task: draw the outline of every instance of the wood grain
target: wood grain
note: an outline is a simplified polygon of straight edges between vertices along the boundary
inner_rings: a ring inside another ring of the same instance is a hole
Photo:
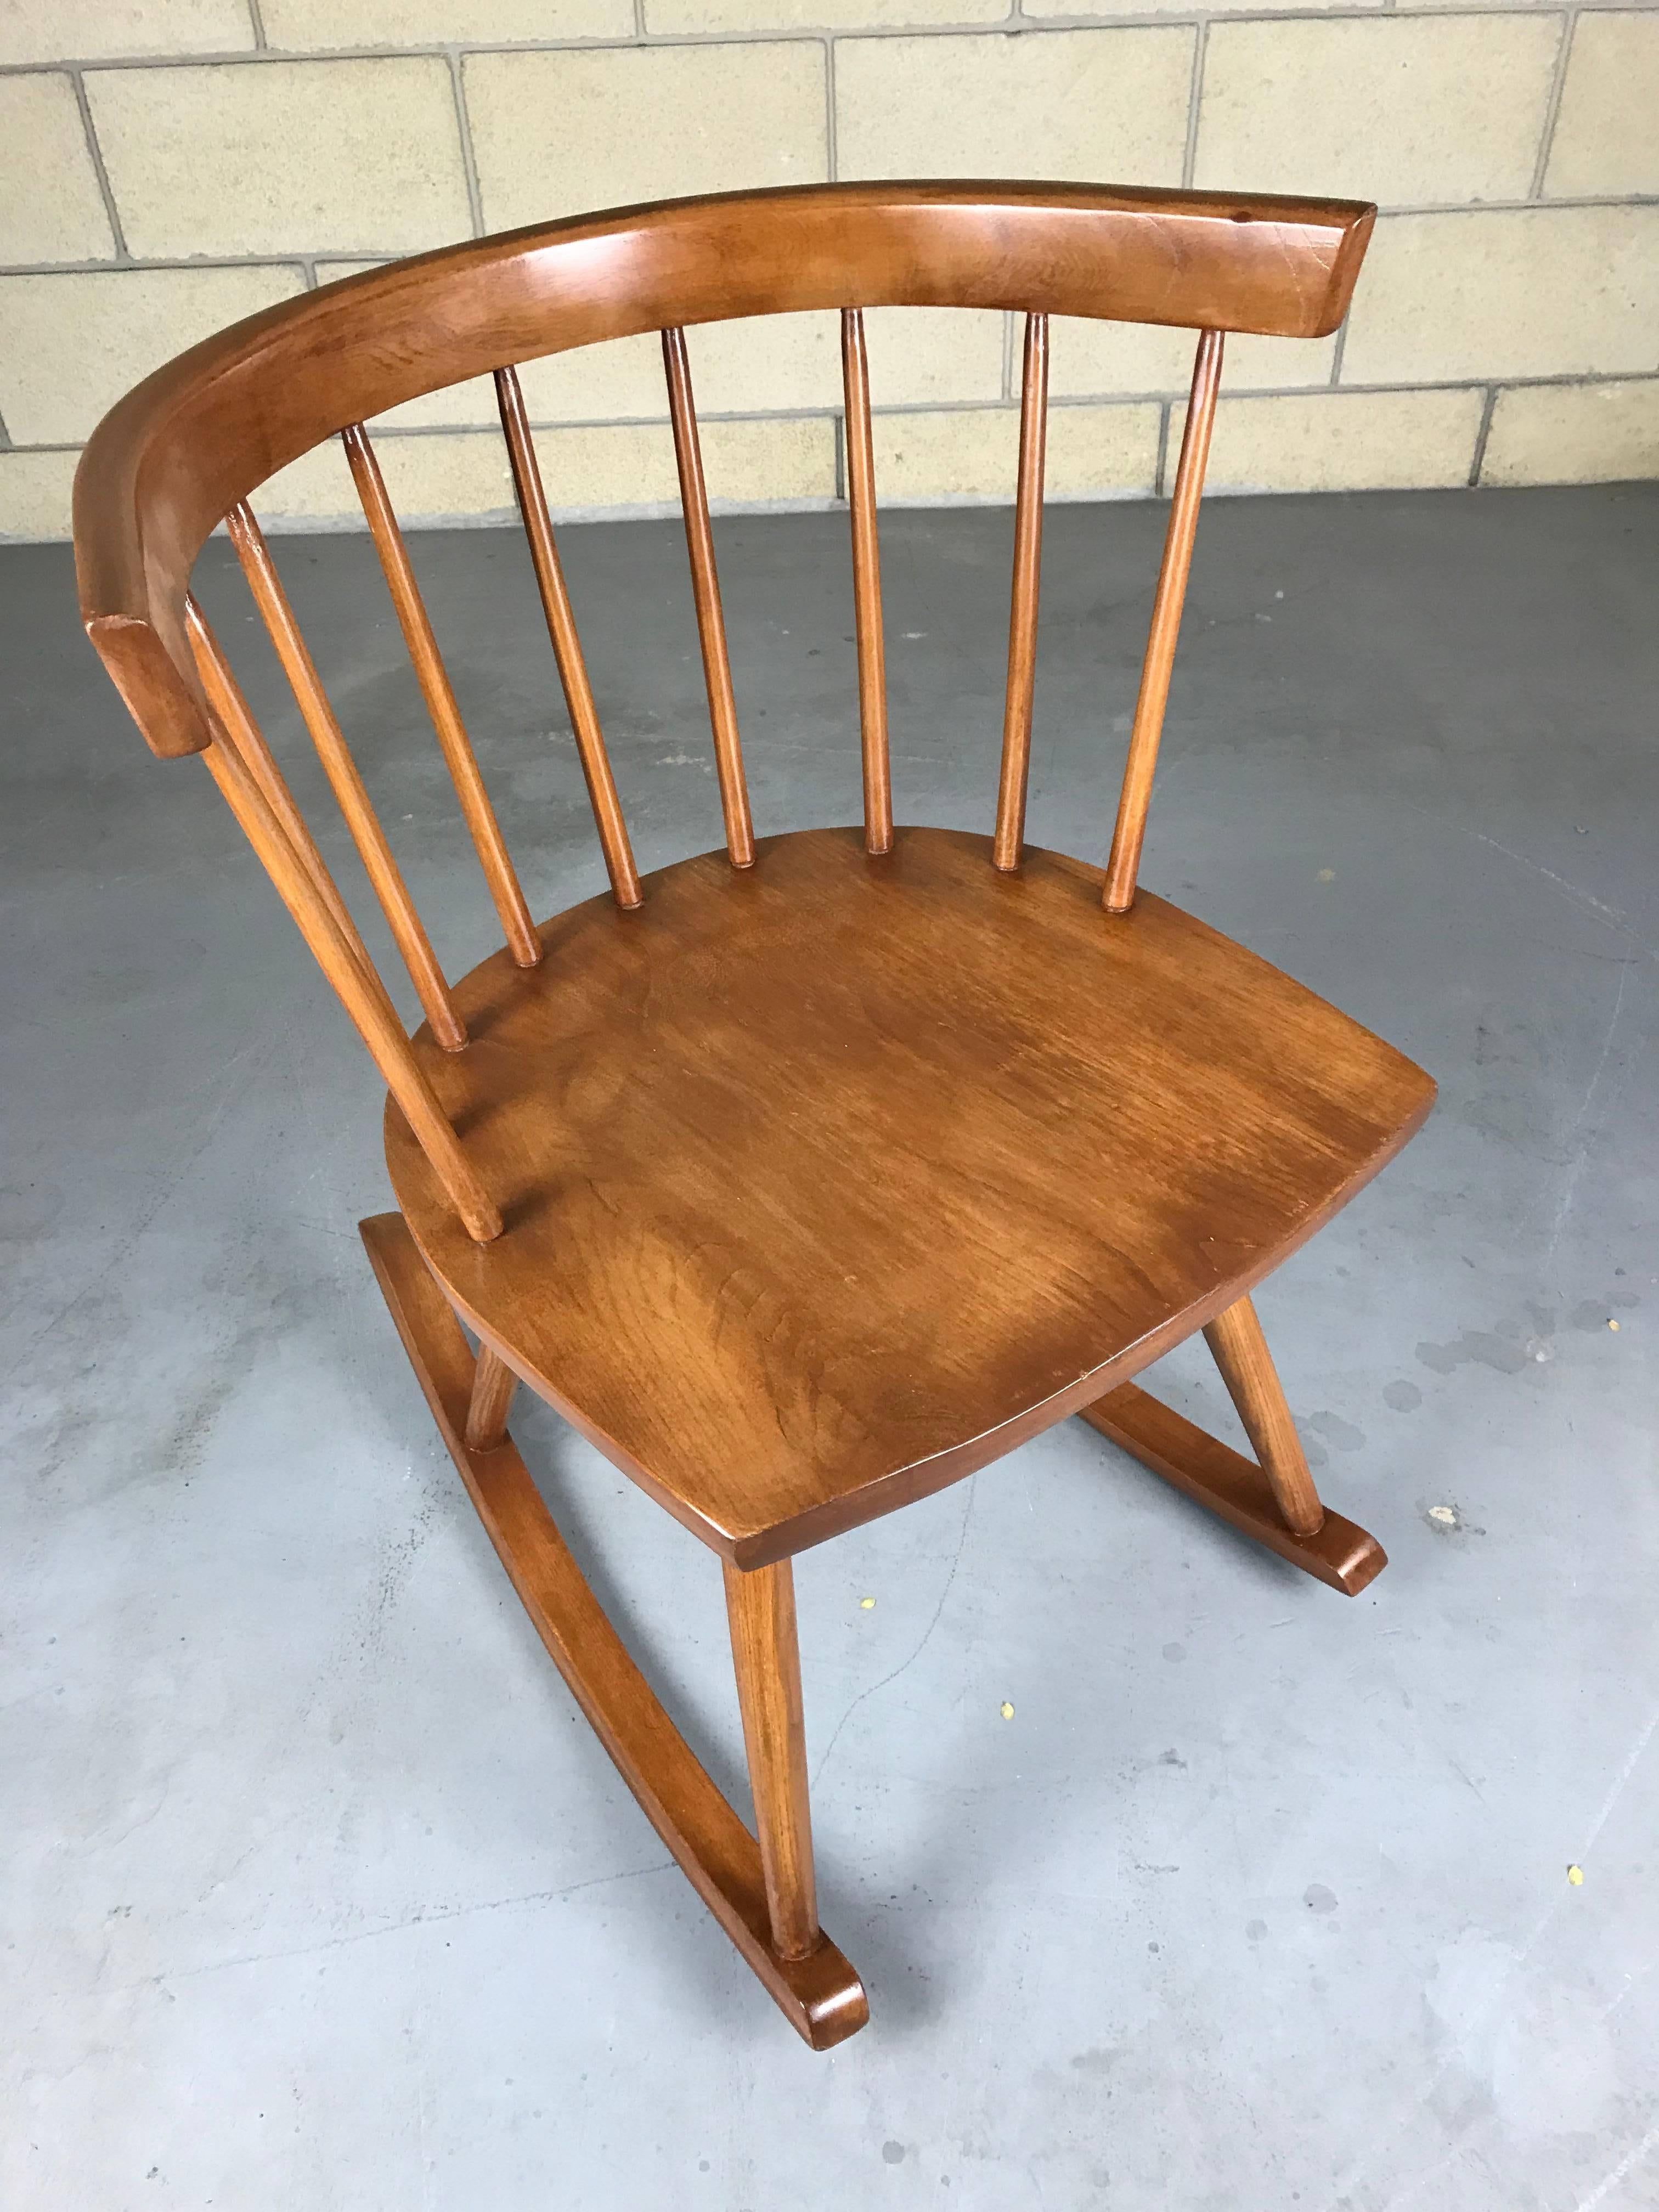
[[[561,1412],[706,1542],[744,1566],[766,1564],[957,1480],[1127,1377],[1239,1298],[1365,1183],[1425,1115],[1433,1085],[1403,1056],[1243,948],[1150,895],[1122,918],[1100,913],[1101,871],[1030,847],[1017,876],[992,868],[988,837],[899,828],[890,854],[872,858],[852,828],[763,840],[749,872],[714,853],[647,876],[636,913],[601,896],[544,927],[544,965],[523,972],[496,955],[457,988],[477,1048],[453,1058],[416,1039],[424,1067],[503,1207],[509,1231],[488,1254],[473,1251],[395,1117],[387,1122],[387,1164],[409,1225],[458,1310]]]
[[[1376,213],[1363,203],[1103,185],[968,182],[814,185],[671,202],[577,217],[459,245],[340,281],[266,310],[190,349],[134,389],[97,427],[76,472],[74,528],[82,620],[152,750],[168,757],[200,750],[210,737],[182,622],[191,565],[216,524],[270,474],[354,422],[497,368],[616,337],[764,313],[890,305],[975,307],[1313,337],[1334,331],[1346,312]]]
[[[687,352],[683,329],[671,327],[661,334],[681,497],[728,854],[733,867],[746,868],[754,863],[754,838],[737,720],[729,657]]]
[[[520,966],[534,965],[540,954],[534,927],[480,771],[370,440],[362,423],[346,427],[341,439],[382,568],[407,651],[510,951]]]
[[[617,904],[625,908],[638,905],[641,895],[634,857],[562,569],[519,380],[512,368],[496,372],[498,406],[538,591],[606,867]]]
[[[1259,1468],[1133,1383],[1121,1386],[1079,1411],[1084,1420],[1192,1498],[1296,1567],[1346,1595],[1357,1595],[1388,1564],[1385,1553],[1368,1532],[1328,1509],[1316,1532],[1299,1536],[1286,1527]]]
[[[1127,912],[1133,899],[1196,531],[1222,365],[1224,333],[1206,330],[1199,340],[1177,471],[1107,873],[1102,901],[1110,913]]]
[[[686,1745],[584,1580],[510,1437],[485,1452],[470,1449],[464,1435],[474,1364],[459,1328],[424,1267],[403,1223],[394,1213],[361,1223],[362,1240],[430,1409],[487,1533],[544,1644],[642,1810],[708,1909],[798,2033],[815,2050],[830,2050],[866,2023],[869,2007],[858,1977],[837,1948],[823,1936],[799,1960],[781,1959],[773,1948],[764,1871],[756,1842]]]
[[[866,849],[873,854],[889,851],[893,838],[884,626],[867,354],[862,313],[847,309],[842,317],[847,482],[854,571],[855,630],[858,659]]]
[[[1018,868],[1023,841],[1028,789],[1039,601],[1048,368],[1048,318],[1030,314],[1026,319],[1004,734],[993,851],[994,865],[1006,872]]]

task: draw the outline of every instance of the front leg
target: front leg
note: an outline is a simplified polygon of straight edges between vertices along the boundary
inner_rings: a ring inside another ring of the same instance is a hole
[[[804,1959],[823,1941],[817,1921],[797,1632],[792,1565],[788,1559],[748,1572],[724,1562],[725,1584],[735,1670],[774,1948],[783,1960]]]

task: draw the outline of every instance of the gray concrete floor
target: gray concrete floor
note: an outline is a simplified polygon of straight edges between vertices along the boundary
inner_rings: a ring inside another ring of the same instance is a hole
[[[1147,878],[1379,1029],[1439,1078],[1428,1131],[1259,1300],[1328,1494],[1382,1536],[1393,1564],[1351,1603],[1250,1549],[1073,1421],[956,1489],[805,1557],[798,1571],[824,1922],[866,1977],[873,2024],[828,2059],[799,2047],[697,1904],[586,1729],[512,1596],[434,1434],[357,1244],[355,1218],[387,1204],[373,1073],[198,766],[149,762],[76,629],[64,550],[0,555],[4,804],[4,1899],[2,2197],[9,2207],[750,2212],[823,2206],[1607,2212],[1659,2203],[1659,1712],[1656,1027],[1659,487],[1217,503],[1206,515],[1148,858]],[[718,532],[760,827],[854,818],[859,783],[844,520],[732,520]],[[898,807],[908,817],[987,827],[995,781],[1009,516],[895,514],[884,527]],[[416,556],[534,904],[550,912],[603,881],[520,541],[496,532],[422,537]],[[569,531],[567,559],[642,865],[712,846],[720,830],[680,539],[667,524]],[[1058,508],[1049,516],[1031,836],[1103,855],[1163,513],[1133,506]],[[303,618],[452,969],[489,950],[492,933],[365,541],[328,538],[278,546]],[[718,1577],[708,1555],[548,1413],[514,1425],[582,1559],[717,1777],[743,1788]],[[307,796],[297,727],[219,547],[205,595]],[[1236,1434],[1200,1346],[1153,1377],[1191,1412]]]

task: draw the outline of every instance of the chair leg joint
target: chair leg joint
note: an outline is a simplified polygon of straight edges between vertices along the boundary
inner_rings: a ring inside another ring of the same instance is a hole
[[[506,1437],[507,1419],[518,1381],[516,1375],[487,1344],[479,1346],[465,1428],[465,1442],[470,1449],[485,1451],[497,1448]]]

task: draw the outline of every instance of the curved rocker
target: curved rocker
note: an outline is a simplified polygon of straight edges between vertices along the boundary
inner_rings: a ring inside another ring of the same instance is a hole
[[[1317,338],[1345,315],[1376,211],[1359,204],[1114,186],[964,183],[817,186],[625,208],[467,243],[311,290],[205,341],[129,392],[89,441],[76,480],[76,561],[87,631],[155,753],[203,757],[386,1082],[386,1152],[399,1210],[361,1225],[380,1283],[454,1462],[540,1636],[642,1808],[756,1975],[809,2045],[828,2049],[868,2018],[863,1987],[817,1923],[791,1560],[796,1552],[941,1488],[1073,1413],[1288,1562],[1352,1595],[1384,1564],[1373,1540],[1321,1505],[1250,1302],[1249,1291],[1377,1172],[1427,1115],[1434,1085],[1403,1056],[1246,950],[1138,887],[1139,866],[1229,330]],[[1014,304],[1026,311],[1002,758],[989,836],[893,824],[866,309]],[[839,313],[860,725],[863,826],[757,839],[750,809],[692,386],[696,325],[736,316]],[[659,331],[726,849],[638,876],[562,571],[518,362],[650,330]],[[1110,851],[1103,869],[1024,845],[1039,597],[1050,317],[1182,325],[1196,333],[1193,377]],[[536,927],[513,868],[365,423],[406,401],[491,373],[526,544],[611,891]],[[503,949],[452,985],[416,908],[247,501],[271,473],[337,434],[500,930]],[[676,1731],[584,1583],[507,1433],[522,1378],[720,1557],[756,1821],[751,1836]],[[425,1019],[410,1038],[190,583],[193,562],[222,520]],[[1140,1393],[1133,1376],[1202,1328],[1257,1455],[1254,1465]]]
[[[997,872],[981,837],[901,828],[878,857],[854,832],[812,831],[762,842],[742,874],[710,854],[645,878],[637,909],[601,896],[543,926],[536,967],[495,954],[453,988],[472,1048],[453,1055],[421,1031],[416,1054],[501,1206],[506,1233],[485,1246],[468,1237],[396,1105],[386,1114],[387,1162],[402,1211],[362,1224],[371,1257],[447,1443],[542,1637],[653,1823],[787,2016],[817,2048],[853,2032],[867,2015],[856,1976],[817,1929],[790,1565],[793,1553],[956,1480],[1073,1411],[1233,1526],[1334,1588],[1356,1595],[1386,1564],[1373,1538],[1322,1506],[1247,1291],[1393,1154],[1427,1109],[1433,1087],[1400,1054],[1236,945],[1154,898],[1103,929],[1100,871],[1027,847],[1018,878]],[[760,1854],[668,1722],[585,1588],[503,1430],[520,1376],[724,1559]],[[1201,1326],[1259,1457],[1254,1465],[1123,1380]],[[1218,1091],[1234,1150],[1222,1199],[1212,1160]],[[481,1338],[475,1372],[452,1306]],[[956,1104],[965,1069],[978,1079],[969,1115]]]
[[[454,1463],[530,1619],[598,1736],[673,1856],[790,2023],[813,2049],[828,2050],[866,2023],[869,2010],[862,1984],[843,1955],[814,1924],[805,1946],[787,1956],[775,1940],[762,1850],[692,1753],[629,1655],[574,1560],[504,1426],[488,1445],[471,1446],[465,1437],[477,1370],[462,1331],[422,1262],[401,1217],[394,1213],[366,1218],[359,1230],[404,1347]]]

